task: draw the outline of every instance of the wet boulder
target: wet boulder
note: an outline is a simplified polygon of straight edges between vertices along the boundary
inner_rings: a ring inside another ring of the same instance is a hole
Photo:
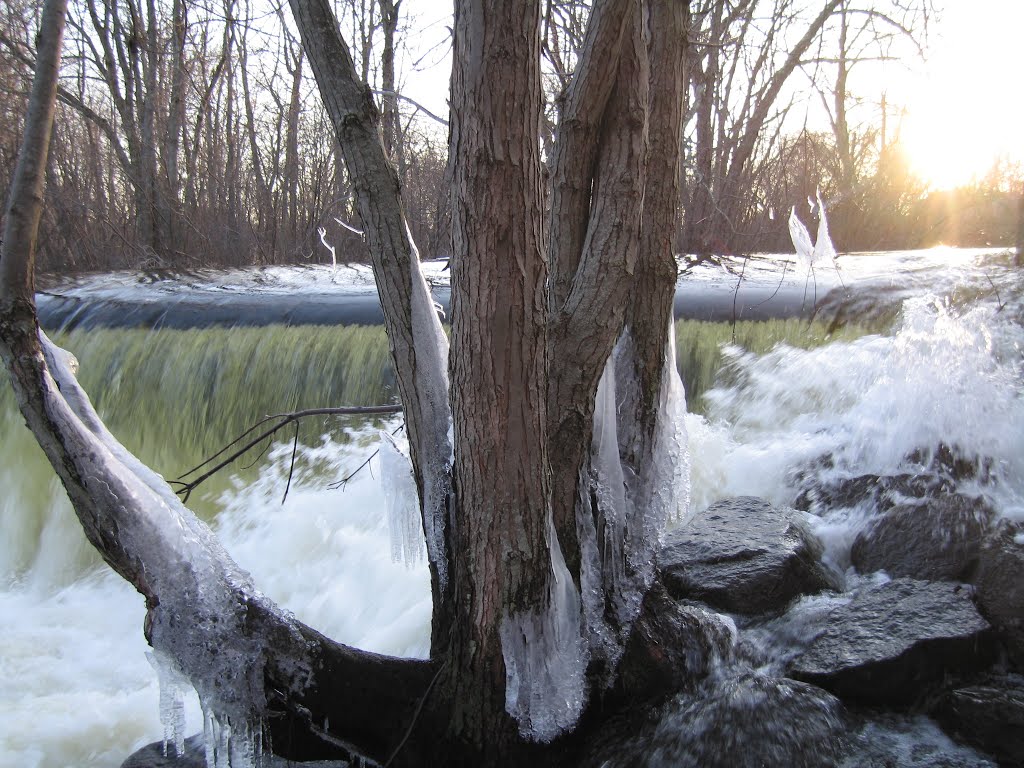
[[[155,742],[141,748],[128,757],[122,764],[120,768],[206,768],[207,765],[203,734],[197,734],[185,739],[185,750],[181,755],[177,755],[173,744],[167,745],[167,752],[165,756],[164,742]]]
[[[904,503],[906,499],[935,499],[955,492],[960,483],[967,481],[976,484],[987,485],[993,482],[994,461],[990,458],[967,453],[959,447],[940,443],[935,448],[915,450],[906,455],[900,465],[900,471],[885,475],[867,474],[844,477],[836,468],[835,459],[829,454],[820,457],[793,474],[792,481],[799,490],[794,505],[798,509],[820,515],[838,509],[865,506],[884,511]]]
[[[809,472],[797,477],[798,486],[802,488],[794,503],[795,508],[817,515],[824,515],[833,510],[849,508],[863,505],[882,510],[886,510],[898,504],[901,498],[924,498],[952,492],[955,485],[945,477],[929,473],[921,474],[902,473],[890,475],[868,474],[826,481],[821,480]]]
[[[782,611],[794,597],[837,587],[837,581],[821,562],[822,546],[806,526],[803,513],[774,506],[764,500],[752,497],[737,497],[720,501],[712,505],[689,524],[669,532],[658,558],[661,577],[672,597],[703,602],[718,610],[747,614]]]
[[[648,701],[662,699],[685,690],[691,690],[719,664],[732,660],[737,631],[731,620],[696,604],[678,602],[670,597],[661,584],[656,582],[646,594],[640,616],[634,626],[619,664],[614,694],[631,701]]]
[[[993,756],[1003,766],[1024,766],[1024,677],[1011,674],[991,677],[978,684],[952,690],[943,699],[933,714],[946,730],[957,738]]]
[[[617,766],[645,766],[649,768],[760,768],[764,766],[791,766],[795,768],[821,768],[840,764],[846,720],[842,705],[835,697],[820,689],[794,680],[780,679],[750,672],[726,679],[710,678],[695,694],[679,696],[663,708],[655,722],[633,732],[627,739],[603,743],[599,758],[592,761],[584,760],[584,765]]]
[[[918,579],[935,580],[969,581],[976,567],[984,535],[994,516],[993,510],[982,500],[955,493],[949,493],[915,503],[897,504],[882,514],[874,524],[855,539],[851,552],[851,563],[862,573],[884,570],[891,576],[907,576]]]
[[[870,704],[911,705],[949,679],[959,679],[986,669],[996,656],[990,624],[976,611],[972,587],[948,582],[928,582],[902,578],[877,586],[866,588],[849,603],[833,610],[824,631],[790,664],[789,676],[824,687],[842,698]]]
[[[850,735],[843,763],[844,768],[999,768],[995,762],[970,746],[953,740],[931,719],[922,714],[900,713],[871,710],[859,713],[854,718],[856,723]]]
[[[1019,670],[1024,671],[1024,525],[1003,520],[986,538],[981,548],[978,568],[974,580],[976,586],[978,602],[982,612],[995,627],[1007,650],[1012,664]]]

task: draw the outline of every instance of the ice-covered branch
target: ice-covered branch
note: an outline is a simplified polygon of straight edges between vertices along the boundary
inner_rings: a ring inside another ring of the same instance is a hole
[[[318,227],[318,232],[321,243],[330,251],[332,259],[332,266],[337,269],[336,248],[326,241],[326,228],[322,227]]]
[[[355,188],[357,208],[369,250],[395,366],[398,388],[405,414],[412,464],[421,502],[431,567],[435,614],[435,640],[443,634],[451,596],[445,591],[449,554],[444,522],[451,493],[450,464],[452,448],[449,436],[451,417],[447,381],[448,347],[419,265],[419,257],[405,221],[397,176],[385,153],[379,125],[379,114],[371,92],[359,79],[348,47],[338,32],[338,25],[327,0],[292,0],[290,4],[326,108],[336,131],[350,177],[361,180]]]
[[[258,592],[205,524],[184,507],[163,480],[130,454],[105,428],[74,375],[71,357],[40,335],[40,347],[29,338],[4,338],[18,349],[35,347],[42,354],[19,356],[32,364],[17,371],[16,390],[24,387],[26,380],[42,383],[27,415],[70,495],[88,537],[109,564],[146,596],[146,635],[162,660],[196,689],[207,715],[208,744],[225,746],[230,732],[232,765],[246,764],[269,735],[276,751],[293,756],[360,754],[379,759],[393,749],[396,736],[388,718],[406,718],[432,675],[429,663],[382,657],[337,644],[307,628]],[[316,723],[309,715],[318,712]]]

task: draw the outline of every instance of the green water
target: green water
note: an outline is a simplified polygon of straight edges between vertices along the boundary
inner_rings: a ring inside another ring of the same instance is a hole
[[[79,378],[110,430],[139,458],[165,477],[172,480],[208,457],[265,415],[313,407],[391,403],[395,398],[387,341],[381,327],[279,327],[177,330],[109,330],[75,331],[53,337],[56,343],[72,352],[80,362]],[[0,524],[0,581],[11,581],[34,569],[39,553],[55,547],[68,554],[44,580],[63,585],[99,561],[84,539],[61,487],[17,410],[4,373],[0,393]],[[254,477],[263,463],[257,449],[225,471],[213,476],[190,497],[189,506],[207,520],[216,514],[222,494],[233,484]],[[315,445],[324,433],[345,442],[351,418],[307,418],[300,427],[300,441]],[[289,427],[279,439],[290,440],[294,433]]]
[[[395,402],[396,396],[386,337],[381,327],[269,327],[259,328],[215,328],[188,330],[107,330],[75,331],[55,337],[55,341],[79,358],[81,382],[112,432],[138,457],[168,479],[174,479],[224,446],[265,415],[307,408],[344,405],[370,405]],[[9,386],[0,386],[0,493],[0,581],[12,581],[33,570],[39,553],[57,547],[67,555],[57,564],[48,564],[47,583],[66,584],[99,561],[84,539],[60,485],[14,407]],[[763,352],[780,343],[807,348],[834,340],[822,326],[794,319],[730,324],[682,321],[676,325],[679,369],[685,381],[690,411],[703,413],[703,394],[722,375],[723,345],[734,344],[749,351]],[[266,461],[257,450],[207,481],[189,499],[189,506],[207,520],[217,514],[220,496],[234,484],[254,478]],[[301,426],[300,441],[313,446],[328,432],[335,441],[348,441],[346,426],[356,423],[350,418],[307,419]],[[842,339],[862,334],[860,330],[846,328]],[[291,440],[293,431],[280,432],[279,441]]]

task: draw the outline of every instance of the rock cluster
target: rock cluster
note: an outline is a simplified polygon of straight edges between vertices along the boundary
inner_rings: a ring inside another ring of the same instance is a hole
[[[805,488],[798,499],[805,512],[778,507],[756,498],[732,498],[715,503],[686,527],[669,533],[659,557],[659,574],[671,596],[691,606],[696,602],[731,615],[741,628],[732,674],[747,660],[751,671],[730,683],[710,677],[703,682],[703,695],[685,694],[633,746],[634,754],[648,754],[648,764],[740,765],[747,754],[759,765],[849,765],[861,760],[903,765],[909,758],[899,751],[930,727],[932,742],[920,749],[924,765],[995,765],[1024,766],[1024,739],[1019,735],[1024,716],[1024,636],[1024,541],[1021,526],[999,521],[987,500],[956,492],[962,479],[987,480],[985,464],[965,461],[941,447],[921,472],[886,477],[862,476]],[[821,546],[810,531],[807,510],[824,515],[831,509],[859,505],[872,509],[875,517],[854,540],[850,556],[855,571],[847,575],[853,591],[841,593],[838,577],[821,564]],[[787,700],[808,711],[798,720],[813,723],[825,692],[835,697],[826,729],[810,728],[812,743],[789,743],[784,735],[794,727],[768,715],[770,695],[750,695],[751,686],[759,690],[786,690]],[[777,739],[760,733],[730,708],[745,700],[745,718],[782,730]],[[778,653],[780,627],[788,627],[789,653]],[[774,647],[751,650],[766,633],[774,633]],[[713,721],[730,725],[703,730],[700,724]],[[749,694],[737,700],[737,685]],[[689,722],[673,729],[668,720]],[[842,726],[830,716],[843,712]]]

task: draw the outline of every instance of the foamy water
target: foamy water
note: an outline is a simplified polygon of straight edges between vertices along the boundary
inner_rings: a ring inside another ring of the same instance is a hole
[[[983,486],[965,479],[958,490],[969,495],[986,495],[1000,516],[1024,521],[1024,399],[1021,394],[1024,353],[1024,332],[1010,314],[991,304],[957,312],[932,296],[906,301],[899,329],[891,336],[870,336],[804,351],[781,346],[761,357],[732,350],[724,377],[732,383],[707,392],[707,418],[689,416],[695,508],[700,509],[721,498],[734,495],[757,495],[782,505],[792,505],[799,490],[796,473],[811,470],[819,482],[827,483],[866,474],[884,475],[915,471],[921,466],[908,459],[915,451],[932,452],[941,444],[955,447],[960,455],[992,463],[993,481]],[[872,508],[839,509],[811,523],[826,547],[826,558],[843,571],[853,539],[869,523]],[[828,466],[814,466],[823,456],[830,459]]]
[[[145,655],[149,649],[142,634],[144,600],[122,579],[100,567],[62,587],[60,578],[61,540],[78,543],[77,521],[64,503],[39,556],[18,582],[0,591],[0,674],[5,683],[0,693],[0,767],[5,768],[57,768],[63,766],[118,766],[132,750],[161,738],[157,678]],[[306,622],[335,639],[364,649],[395,655],[425,657],[429,649],[430,604],[429,575],[424,562],[415,567],[393,562],[376,460],[340,490],[328,490],[325,484],[352,471],[374,450],[375,429],[366,428],[364,439],[341,446],[330,441],[302,450],[304,459],[316,465],[300,470],[285,504],[281,504],[291,446],[279,446],[270,456],[271,466],[257,482],[226,493],[215,527],[234,559],[252,574],[262,590]],[[202,730],[202,714],[194,697],[186,705],[188,734]]]

